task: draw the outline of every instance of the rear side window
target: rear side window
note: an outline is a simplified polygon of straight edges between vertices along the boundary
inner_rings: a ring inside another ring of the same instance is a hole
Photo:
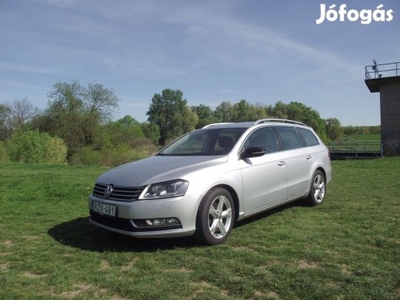
[[[319,141],[312,131],[311,131],[307,129],[302,128],[298,128],[299,133],[301,134],[306,144],[306,146],[312,146],[319,145]]]
[[[303,143],[295,128],[293,127],[281,127],[277,126],[276,129],[280,137],[283,146],[285,150],[288,150],[295,149],[303,147]]]

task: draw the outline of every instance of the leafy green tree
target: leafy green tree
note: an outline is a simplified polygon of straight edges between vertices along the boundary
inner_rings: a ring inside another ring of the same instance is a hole
[[[0,140],[0,163],[2,163],[8,161],[8,156],[6,147],[5,142]]]
[[[192,107],[192,111],[198,116],[198,120],[199,120],[196,126],[196,128],[201,128],[209,124],[216,123],[216,120],[214,116],[214,112],[209,106],[202,104],[200,104],[200,105]]]
[[[159,140],[160,140],[160,130],[159,126],[153,123],[144,122],[140,124],[140,125],[145,135],[145,137],[151,140],[153,144],[157,145]]]
[[[152,99],[149,109],[147,113],[149,123],[158,126],[160,134],[159,144],[164,145],[167,141],[175,138],[189,130],[193,130],[198,119],[196,114],[189,109],[187,105],[187,100],[183,98],[183,94],[180,90],[164,89],[161,94],[155,94]]]
[[[33,128],[37,128],[42,131],[48,132],[52,135],[62,138],[68,146],[68,158],[77,152],[83,147],[92,145],[99,140],[98,136],[101,135],[101,125],[106,123],[110,119],[113,114],[114,109],[118,106],[118,100],[113,91],[105,88],[101,85],[97,84],[93,85],[91,84],[86,88],[80,85],[79,81],[73,81],[72,83],[60,82],[55,84],[48,95],[49,99],[47,109],[38,117],[33,120],[32,124]]]
[[[56,83],[53,87],[53,89],[48,95],[49,99],[48,106],[43,115],[34,121],[34,125],[42,131],[49,132],[51,135],[60,137],[64,139],[68,146],[69,156],[76,152],[86,144],[88,130],[93,131],[86,123],[87,121],[91,126],[92,120],[85,113],[83,98],[84,92],[84,88],[80,85],[78,81],[73,81],[71,84],[63,82]]]
[[[318,112],[307,106],[302,103],[296,102],[292,102],[287,105],[287,114],[288,118],[292,120],[296,120],[304,123],[313,128],[324,142],[328,142],[326,131],[325,121],[321,118]]]
[[[104,88],[102,84],[89,84],[88,88],[84,90],[83,98],[85,107],[87,113],[91,114],[95,114],[99,115],[101,123],[104,123],[109,120],[110,120],[113,115],[114,111],[118,106],[119,99],[115,94],[113,90],[108,89]]]
[[[277,101],[274,106],[271,105],[266,107],[267,113],[272,118],[279,118],[286,119],[288,118],[287,111],[287,105],[280,101]]]
[[[337,141],[342,140],[344,132],[344,128],[341,126],[340,121],[336,118],[328,118],[330,119],[326,119],[326,131],[328,139],[332,141]]]
[[[381,126],[379,125],[377,126],[347,126],[343,127],[344,133],[344,135],[348,136],[351,135],[356,135],[375,134],[380,134],[381,132]]]
[[[292,102],[288,104],[278,101],[274,106],[270,106],[266,107],[266,109],[271,118],[278,118],[289,119],[305,123],[306,124],[314,129],[324,142],[328,142],[328,138],[326,133],[325,120],[322,119],[317,111],[312,109],[311,107],[308,107],[302,103],[296,102]]]
[[[235,120],[235,115],[233,105],[228,101],[224,101],[218,106],[216,108],[214,112],[215,117],[218,123],[219,122],[234,122]]]
[[[2,140],[6,139],[9,135],[9,129],[7,126],[7,118],[9,114],[9,108],[6,106],[2,104],[0,104],[0,140]]]
[[[135,139],[144,138],[145,136],[139,122],[130,116],[128,115],[118,120],[110,122],[104,126],[105,131],[109,140],[112,145],[127,144],[125,145],[133,146]]]
[[[266,118],[266,113],[264,109],[259,106],[248,103],[246,100],[242,100],[233,105],[233,110],[234,120],[235,122],[254,121],[261,119]]]
[[[63,82],[59,82],[53,85],[53,90],[49,92],[48,96],[50,100],[49,100],[48,104],[50,111],[56,114],[59,113],[78,113],[83,111],[83,103],[84,89],[78,81],[74,81],[70,84]]]
[[[259,103],[258,103],[254,105],[254,107],[257,121],[259,119],[263,119],[268,118],[268,112],[266,108],[266,107]]]
[[[115,123],[120,124],[122,127],[127,128],[135,127],[140,125],[140,123],[134,118],[128,115],[127,115],[122,118],[116,121]]]
[[[188,106],[185,106],[182,112],[181,118],[180,122],[181,130],[177,131],[177,135],[174,138],[179,136],[187,132],[191,131],[195,129],[195,125],[197,124],[199,120],[197,114],[192,111]]]
[[[373,134],[380,134],[381,132],[381,126],[370,126],[369,129],[370,129],[370,133]]]

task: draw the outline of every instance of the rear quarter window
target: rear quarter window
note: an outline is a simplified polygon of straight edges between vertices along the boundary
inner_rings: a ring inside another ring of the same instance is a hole
[[[306,144],[306,146],[312,146],[319,145],[319,141],[312,131],[311,131],[307,129],[302,128],[298,128],[298,131],[302,136]]]

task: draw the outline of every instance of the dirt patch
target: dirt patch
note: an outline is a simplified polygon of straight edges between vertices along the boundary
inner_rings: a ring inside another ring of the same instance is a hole
[[[137,258],[134,259],[129,262],[130,263],[121,267],[121,271],[125,271],[131,269],[135,264],[138,260]]]
[[[1,246],[2,245],[9,247],[13,246],[14,244],[12,241],[8,240],[1,242]]]
[[[85,293],[91,288],[91,285],[89,284],[76,284],[78,285],[74,285],[75,290],[62,293],[62,297],[63,296],[67,298],[72,298],[70,299],[76,298],[76,297]]]
[[[229,292],[225,290],[221,290],[216,286],[212,285],[212,284],[205,281],[202,281],[198,283],[189,283],[192,285],[196,286],[196,287],[198,290],[189,298],[187,299],[192,299],[197,298],[198,295],[210,289],[219,290],[220,292],[221,297],[226,298],[229,296]]]
[[[5,264],[0,264],[0,272],[4,272],[8,270],[9,268],[9,264],[7,263],[3,263]]]
[[[267,294],[267,298],[270,299],[279,299],[279,295],[275,292],[268,292]]]
[[[22,237],[29,241],[33,241],[39,239],[39,237],[38,236],[31,235],[27,236],[24,236]]]
[[[33,273],[29,272],[26,272],[22,275],[25,277],[30,279],[34,279],[44,277],[47,275]]]
[[[167,272],[174,272],[185,273],[189,273],[193,272],[193,270],[186,268],[183,267],[179,269],[169,269],[164,271]]]
[[[300,269],[313,269],[318,267],[318,263],[314,262],[312,262],[305,260],[300,260],[299,265]]]
[[[348,266],[346,265],[341,265],[341,270],[343,274],[348,275],[352,275],[352,273]]]
[[[103,270],[107,270],[111,268],[110,263],[108,261],[104,260],[101,261],[100,269]]]

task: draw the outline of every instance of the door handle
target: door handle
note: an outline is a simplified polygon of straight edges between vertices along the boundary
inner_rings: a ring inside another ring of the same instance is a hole
[[[312,159],[312,155],[307,155],[306,158],[307,160],[311,160]]]
[[[278,164],[278,166],[282,167],[283,166],[287,163],[284,161],[279,161]]]

